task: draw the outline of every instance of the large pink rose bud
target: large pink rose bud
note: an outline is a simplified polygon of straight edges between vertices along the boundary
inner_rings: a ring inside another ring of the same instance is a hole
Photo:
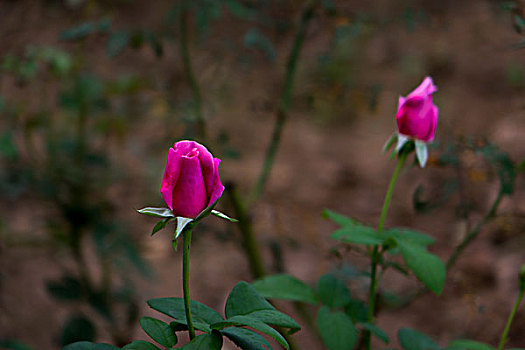
[[[434,139],[438,118],[438,108],[432,103],[432,94],[438,90],[430,77],[426,77],[420,85],[405,98],[401,96],[399,98],[399,103],[396,117],[399,134],[412,138],[426,142],[430,142]]]
[[[222,195],[224,188],[219,177],[219,168],[220,159],[214,158],[210,152],[202,145],[193,141],[179,141],[174,144],[173,148],[169,148],[168,159],[160,191],[165,202],[172,211],[175,216],[180,216],[190,218],[195,218],[205,209],[216,201]]]

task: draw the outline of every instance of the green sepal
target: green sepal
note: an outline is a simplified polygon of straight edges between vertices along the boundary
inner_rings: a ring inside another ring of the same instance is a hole
[[[400,153],[404,147],[405,145],[411,141],[407,136],[400,134],[398,134],[397,139],[396,149],[396,153]]]
[[[424,168],[427,162],[428,158],[428,148],[427,143],[424,142],[419,140],[415,140],[416,157],[421,168]]]
[[[168,208],[147,207],[146,208],[138,209],[137,212],[143,214],[150,216],[152,216],[162,218],[171,218],[175,217],[175,216],[172,211]]]
[[[216,210],[212,210],[211,213],[211,214],[220,218],[231,222],[234,223],[238,222],[238,220],[233,218],[231,218],[225,214],[221,212]]]
[[[196,219],[188,218],[179,216],[179,217],[175,218],[177,219],[177,224],[176,229],[174,235],[174,240],[175,242],[180,235],[185,229],[190,229],[195,225],[196,221]],[[192,224],[191,227],[187,225]]]
[[[398,135],[397,133],[393,133],[382,148],[382,152],[384,153],[388,152],[397,141],[398,139]]]
[[[155,225],[152,230],[151,236],[152,236],[159,231],[165,228],[167,224],[175,219],[174,217],[170,217],[168,218],[163,219],[165,220],[158,221]]]

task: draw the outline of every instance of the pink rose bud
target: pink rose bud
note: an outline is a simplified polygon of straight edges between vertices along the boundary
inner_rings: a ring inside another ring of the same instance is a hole
[[[412,138],[426,142],[430,142],[434,140],[438,117],[438,108],[432,103],[432,95],[437,89],[430,77],[426,77],[420,85],[405,98],[401,96],[399,98],[399,103],[396,117],[399,134]]]
[[[173,148],[169,148],[168,159],[160,191],[165,202],[175,215],[190,218],[195,218],[205,209],[216,201],[222,195],[224,188],[219,177],[219,168],[220,159],[214,158],[210,152],[202,145],[193,141],[179,141],[174,144]]]

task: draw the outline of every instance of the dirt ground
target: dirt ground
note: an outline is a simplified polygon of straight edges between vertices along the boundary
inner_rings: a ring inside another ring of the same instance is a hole
[[[266,192],[254,207],[252,217],[268,271],[276,271],[271,247],[280,246],[283,270],[313,285],[321,275],[340,266],[362,267],[365,260],[345,252],[342,261],[329,252],[338,244],[329,237],[335,226],[320,216],[325,207],[376,225],[383,197],[395,163],[380,151],[395,128],[394,117],[398,95],[407,93],[430,73],[439,89],[434,98],[440,110],[437,140],[442,145],[464,135],[487,139],[501,148],[516,162],[525,159],[525,108],[525,51],[509,48],[523,38],[512,29],[510,14],[500,10],[496,1],[410,1],[413,7],[422,11],[413,31],[400,19],[403,15],[401,2],[384,0],[371,3],[359,1],[337,3],[345,16],[334,19],[324,14],[313,18],[299,63],[291,113]],[[442,296],[425,294],[403,309],[382,309],[376,323],[390,335],[392,348],[397,347],[396,332],[400,327],[411,327],[430,335],[444,347],[450,339],[468,338],[496,345],[518,291],[517,271],[525,261],[525,180],[522,173],[517,179],[514,195],[503,198],[497,218],[488,223],[449,273]],[[209,133],[215,137],[226,129],[232,147],[241,153],[238,159],[222,157],[221,172],[222,180],[238,183],[244,195],[255,182],[272,129],[287,55],[292,39],[292,31],[276,39],[277,62],[273,63],[256,55],[248,67],[238,63],[243,51],[229,50],[225,44],[232,36],[238,45],[249,25],[227,17],[214,25],[211,37],[192,46],[196,74],[202,87]],[[29,193],[15,200],[0,197],[0,206],[4,223],[0,244],[0,337],[16,338],[39,350],[57,349],[56,340],[60,326],[72,306],[52,299],[45,290],[45,282],[61,275],[62,268],[73,263],[67,253],[39,241],[45,236],[44,222],[50,211]],[[175,122],[166,130],[165,120],[155,115],[158,106],[147,111],[131,127],[123,142],[107,150],[114,159],[118,158],[127,173],[122,182],[112,184],[108,192],[117,204],[116,217],[130,224],[130,235],[140,240],[144,255],[155,274],[149,280],[136,276],[142,315],[157,316],[144,302],[152,297],[181,296],[181,252],[173,253],[168,230],[150,237],[154,219],[135,214],[135,208],[163,205],[157,194],[165,161],[165,149],[149,160],[152,148],[158,149],[158,135],[180,138],[182,127]],[[413,207],[412,196],[420,185],[431,195],[454,171],[432,162],[426,169],[413,168],[403,171],[394,194],[386,226],[405,226],[427,232],[437,239],[431,250],[445,260],[466,231],[481,219],[497,193],[498,183],[495,175],[468,176],[463,188],[473,207],[467,219],[457,217],[455,209],[461,197],[455,192],[444,205],[420,214]],[[0,4],[0,54],[22,51],[27,44],[73,47],[58,40],[60,31],[90,16],[112,13],[116,26],[157,26],[170,4],[163,1],[71,10],[53,2],[7,1]],[[191,261],[191,298],[223,311],[226,296],[238,280],[251,280],[249,268],[241,249],[239,231],[213,218],[194,234]],[[100,40],[87,41],[84,52],[95,72],[108,77],[131,73],[154,77],[154,87],[146,93],[146,101],[169,99],[154,89],[170,80],[176,81],[176,91],[189,96],[175,43],[166,45],[164,58],[158,60],[146,49],[127,52],[113,59],[107,58]],[[366,33],[347,42],[351,55],[342,55],[343,73],[352,76],[352,87],[341,93],[337,75],[329,85],[322,78],[328,71],[319,68],[319,57],[331,48],[332,38],[341,21],[353,21],[361,11],[375,20],[362,25]],[[383,290],[405,296],[419,287],[414,279],[389,270],[380,284]],[[525,347],[525,313],[522,309],[517,315],[509,336],[509,347]],[[319,349],[323,347],[313,332],[306,327],[294,337],[299,349]],[[366,90],[374,84],[382,85],[375,110],[367,108]],[[467,171],[475,172],[480,159],[466,153]],[[355,296],[366,295],[360,281],[351,283]],[[137,324],[134,333],[136,339],[148,339]],[[287,2],[288,8],[297,12],[299,2]],[[98,342],[110,341],[108,335],[99,332]],[[291,304],[279,303],[282,308],[294,314]],[[220,205],[223,211],[232,213],[225,200]],[[431,157],[437,157],[442,148],[431,150]],[[93,254],[90,245],[86,243],[86,255]],[[3,79],[2,94],[10,86]],[[229,342],[224,349],[236,348]],[[377,342],[373,348],[386,348]]]

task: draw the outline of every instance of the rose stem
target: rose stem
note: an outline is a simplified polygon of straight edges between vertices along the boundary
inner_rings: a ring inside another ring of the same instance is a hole
[[[278,109],[270,144],[267,149],[262,168],[255,186],[250,198],[250,202],[254,202],[262,194],[273,165],[275,156],[279,145],[283,128],[285,123],[288,118],[291,101],[291,97],[293,89],[293,82],[296,70],[297,63],[304,41],[307,28],[318,2],[317,0],[308,0],[302,13],[301,19],[287,62],[285,76],[285,80],[283,92]]]
[[[195,336],[195,332],[192,321],[191,309],[190,305],[189,286],[189,258],[192,232],[192,228],[188,229],[185,229],[183,233],[184,238],[183,249],[183,290],[185,311],[188,330],[189,336],[191,341]]]
[[[377,287],[377,266],[381,258],[382,252],[379,251],[379,247],[376,245],[373,250],[371,260],[371,281],[370,286],[367,319],[369,323],[373,323],[375,308],[375,303]],[[401,151],[398,156],[397,164],[392,176],[384,201],[383,205],[377,230],[378,232],[382,231],[387,212],[390,204],[393,191],[396,181],[408,154],[402,150]],[[371,336],[370,331],[365,331],[364,336],[367,350],[371,350]]]
[[[511,325],[523,298],[523,297],[525,293],[525,288],[520,288],[520,291],[518,297],[509,317],[505,328],[501,337],[498,349],[503,350],[507,337]]]
[[[258,279],[265,276],[265,271],[264,266],[254,233],[250,218],[244,205],[241,200],[235,187],[232,183],[226,185],[227,192],[234,211],[239,222],[239,226],[242,236],[243,245],[249,264],[253,278]]]
[[[202,101],[200,88],[196,79],[190,57],[188,45],[188,9],[190,1],[185,0],[181,2],[179,13],[180,33],[180,43],[179,41],[181,55],[187,78],[190,84],[193,95],[193,104],[196,121],[196,135],[204,141],[206,138],[206,129],[202,109]]]
[[[455,249],[448,259],[446,265],[448,271],[451,267],[455,264],[456,260],[463,251],[478,235],[484,225],[489,222],[492,218],[496,216],[497,209],[504,195],[503,186],[502,184],[496,198],[492,204],[491,207],[487,213],[483,218],[465,237],[461,242]]]

